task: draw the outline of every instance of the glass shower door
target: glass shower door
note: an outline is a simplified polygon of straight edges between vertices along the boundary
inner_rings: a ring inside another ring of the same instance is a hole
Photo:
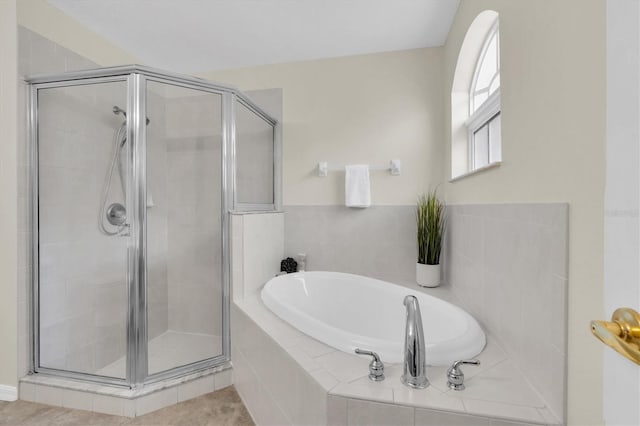
[[[91,84],[65,85],[57,84],[38,89],[37,141],[37,183],[38,189],[35,263],[39,266],[33,271],[37,276],[35,327],[36,339],[35,368],[61,370],[126,379],[125,361],[127,340],[127,260],[128,232],[126,221],[126,188],[130,145],[127,141],[125,112],[127,95],[127,84],[125,79],[93,79]]]
[[[235,201],[240,210],[244,206],[251,210],[270,210],[274,208],[275,202],[274,184],[275,176],[275,124],[266,117],[261,115],[241,100],[237,100],[235,105],[236,131],[236,186]]]
[[[228,208],[260,211],[273,210],[279,195],[274,189],[281,176],[273,161],[279,152],[277,123],[235,88],[138,66],[125,66],[29,78],[30,140],[31,241],[29,258],[32,281],[32,314],[33,372],[134,388],[213,367],[223,366],[230,361]]]
[[[223,138],[222,123],[222,94],[150,80],[146,84],[146,112],[150,121],[147,127],[146,161],[147,273],[148,366],[149,375],[210,359],[223,354],[223,300],[222,157]]]

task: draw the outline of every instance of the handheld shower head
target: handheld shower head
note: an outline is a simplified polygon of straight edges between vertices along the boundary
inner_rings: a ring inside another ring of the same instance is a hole
[[[127,116],[126,111],[117,106],[113,106],[112,111],[115,115],[117,115],[122,114],[125,118],[126,120]],[[146,119],[146,124],[149,125],[150,121],[148,117]]]
[[[112,110],[115,115],[122,114],[126,119],[126,111],[117,106],[113,106],[113,108]]]

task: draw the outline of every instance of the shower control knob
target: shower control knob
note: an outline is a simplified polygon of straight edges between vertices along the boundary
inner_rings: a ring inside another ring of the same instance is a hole
[[[125,225],[126,219],[126,210],[124,206],[119,203],[112,203],[108,208],[106,212],[107,219],[110,224],[114,226],[121,226]]]

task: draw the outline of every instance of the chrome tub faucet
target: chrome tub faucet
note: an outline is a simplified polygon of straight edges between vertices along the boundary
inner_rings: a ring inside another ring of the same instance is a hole
[[[420,389],[425,388],[430,385],[426,375],[425,343],[420,309],[417,298],[411,295],[404,297],[404,304],[406,307],[406,324],[404,354],[404,371],[400,382],[410,387]]]
[[[480,361],[475,359],[470,360],[459,360],[454,362],[447,372],[447,383],[448,387],[456,391],[460,391],[465,389],[464,380],[464,374],[461,369],[460,366],[464,364],[475,365],[480,365]]]
[[[355,354],[372,356],[373,358],[369,365],[369,373],[368,378],[372,381],[381,381],[385,379],[384,370],[384,365],[377,353],[371,351],[363,350],[359,348],[355,348]]]

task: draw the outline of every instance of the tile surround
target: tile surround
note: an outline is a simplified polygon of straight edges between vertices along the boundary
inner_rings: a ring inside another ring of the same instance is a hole
[[[465,368],[468,392],[455,393],[446,387],[446,368],[429,368],[428,375],[432,384],[426,391],[412,391],[399,383],[401,365],[387,365],[387,381],[373,384],[366,377],[368,360],[337,351],[299,332],[273,315],[261,302],[256,291],[261,282],[248,287],[244,284],[246,231],[240,218],[231,239],[237,244],[234,253],[234,326],[245,331],[234,342],[234,356],[238,352],[254,380],[260,383],[260,392],[253,392],[264,412],[270,398],[291,424],[294,404],[287,406],[284,402],[288,387],[271,383],[283,379],[276,374],[260,371],[260,361],[266,358],[272,361],[275,370],[304,369],[328,395],[326,419],[332,424],[355,424],[373,421],[366,411],[379,407],[399,410],[395,420],[415,424],[497,424],[559,424],[547,399],[554,398],[564,404],[563,364],[554,366],[556,394],[546,393],[542,399],[513,357],[514,349],[503,342],[515,337],[508,328],[490,327],[484,323],[499,324],[510,312],[508,307],[492,318],[486,312],[488,301],[481,296],[488,291],[513,291],[517,301],[525,297],[539,304],[551,297],[555,300],[549,308],[550,317],[566,324],[566,256],[567,205],[512,205],[487,207],[477,214],[475,209],[462,206],[453,213],[464,216],[446,241],[459,260],[467,264],[457,271],[449,270],[449,284],[426,292],[465,307],[464,299],[488,331],[488,345],[480,356],[482,366]],[[291,255],[304,250],[309,257],[309,269],[340,270],[340,262],[323,256],[313,235],[338,231],[351,220],[339,217],[353,214],[338,207],[323,208],[291,206],[285,208],[285,255]],[[566,331],[552,334],[546,342],[558,353],[566,348]],[[474,289],[467,283],[469,294],[460,296],[454,287],[455,282],[469,283],[476,276],[482,276],[480,289]],[[533,265],[514,257],[501,259],[490,250],[511,250],[514,245]],[[343,235],[335,242],[332,256],[352,256]],[[410,278],[398,278],[393,282],[415,289],[412,260]],[[372,213],[379,228],[394,215]],[[539,259],[534,256],[542,245],[552,248],[548,258]],[[346,271],[376,276],[356,261],[355,267],[364,269]],[[485,226],[490,226],[496,240],[486,242],[485,238]],[[529,311],[518,304],[512,310],[517,318]],[[533,285],[543,281],[543,291],[531,291],[523,283]],[[516,278],[518,285],[509,284],[510,273],[527,274]],[[268,256],[274,244],[270,242],[260,253]],[[303,237],[289,235],[305,227]],[[393,274],[382,271],[377,278],[385,278]],[[413,208],[404,206],[404,214],[408,217]],[[385,424],[385,416],[376,416],[375,420]],[[371,248],[380,251],[396,249],[392,244],[385,249]],[[474,263],[479,255],[487,264]],[[553,373],[544,370],[543,377],[553,377]],[[545,366],[534,362],[539,373]],[[373,404],[365,409],[359,410],[362,404]],[[289,369],[283,361],[291,362]]]
[[[387,425],[392,426],[407,426],[414,425],[414,409],[396,405],[384,404],[354,399],[350,399],[347,403],[347,425],[362,426]]]
[[[148,86],[150,92],[162,93],[154,108],[164,111],[162,126],[165,147],[164,161],[156,164],[159,173],[166,181],[167,201],[166,205],[167,225],[165,232],[167,240],[168,318],[168,330],[222,336],[221,225],[221,194],[222,134],[221,95],[197,91],[190,89],[173,87],[169,97],[165,92],[168,86],[159,82]],[[155,195],[155,190],[150,182],[149,186]]]
[[[116,270],[120,260],[111,255],[119,252],[110,241],[103,245],[96,242],[89,230],[95,228],[95,213],[83,210],[73,202],[78,195],[87,201],[82,204],[94,209],[100,201],[94,199],[99,192],[97,180],[86,176],[91,170],[102,170],[104,164],[97,165],[98,155],[108,158],[113,138],[113,125],[117,120],[114,115],[105,122],[95,120],[96,100],[101,99],[110,106],[117,101],[118,90],[105,90],[106,85],[78,89],[49,91],[50,96],[42,96],[41,101],[46,108],[47,102],[56,101],[58,108],[49,109],[50,114],[42,114],[41,123],[52,143],[42,145],[41,170],[45,177],[43,191],[51,183],[66,182],[53,198],[43,193],[42,206],[53,205],[41,219],[41,236],[43,243],[43,272],[51,277],[42,281],[43,292],[58,293],[58,309],[43,305],[43,336],[47,336],[49,331],[67,341],[67,347],[47,352],[47,348],[53,348],[54,342],[48,345],[45,337],[43,344],[43,363],[66,368],[93,371],[123,354],[124,338],[115,337],[123,330],[117,296],[113,291],[124,276],[114,277],[110,271]],[[27,375],[30,362],[28,305],[31,261],[28,250],[31,233],[29,221],[28,172],[26,133],[26,85],[19,81],[20,141],[17,160],[19,167],[19,258],[18,285],[20,297],[24,297],[24,303],[19,303],[19,376]],[[18,31],[19,76],[96,68],[96,64],[19,25]],[[111,321],[104,322],[103,339],[96,338],[88,327],[78,326],[94,322],[90,315],[106,317],[107,310]],[[92,274],[96,292],[91,295],[81,283],[87,276],[77,276],[82,270]],[[61,207],[66,204],[80,209],[70,223]],[[71,264],[76,277],[63,276],[64,262]],[[105,140],[91,148],[83,142],[89,134],[93,140]],[[46,247],[53,249],[49,253],[58,264],[54,267],[48,267]],[[102,297],[101,309],[92,309],[94,297]],[[103,269],[93,261],[93,257],[105,260]],[[71,117],[84,119],[73,121],[74,129],[69,126]],[[75,244],[67,239],[74,234],[78,239]],[[57,256],[61,251],[67,251],[71,257]],[[88,312],[74,308],[88,305]],[[81,102],[76,95],[80,92],[85,94]],[[100,180],[105,175],[100,171]],[[51,221],[56,226],[47,226]],[[77,243],[84,240],[85,245]]]
[[[567,307],[568,279],[568,203],[537,204],[451,205],[447,207],[449,219],[443,258],[444,281],[461,303],[501,345],[518,370],[524,373],[557,417],[564,418],[566,401]]]
[[[289,357],[288,353],[269,337],[267,333],[256,326],[252,319],[240,310],[232,308],[232,320],[236,329],[245,331],[233,341],[232,356],[236,373],[235,386],[258,424],[272,424],[270,419],[278,418],[286,419],[284,424],[326,424],[326,392],[303,368]]]
[[[126,298],[126,243],[125,239],[104,237],[97,231],[96,216],[103,184],[112,155],[114,131],[121,123],[120,119],[111,113],[111,106],[126,102],[126,82],[112,82],[102,84],[60,88],[48,88],[39,93],[39,139],[40,159],[39,166],[39,227],[40,285],[42,296],[40,300],[40,364],[46,367],[92,373],[123,355],[125,350]],[[109,200],[121,201],[120,179],[116,172],[113,177]],[[42,48],[51,44],[32,34],[31,41]],[[23,258],[29,259],[26,249]]]
[[[482,363],[476,371],[469,367],[465,370],[468,385],[474,390],[476,384],[483,391],[467,393],[450,391],[446,386],[446,367],[428,367],[427,375],[431,382],[431,387],[419,391],[408,389],[399,382],[403,367],[398,364],[386,364],[386,381],[374,383],[367,379],[368,359],[326,348],[329,353],[320,352],[314,357],[308,357],[315,363],[300,363],[298,356],[303,350],[293,342],[305,345],[305,336],[273,315],[256,297],[235,302],[232,308],[233,328],[245,331],[234,339],[233,356],[236,375],[250,374],[250,383],[259,383],[259,390],[244,388],[236,379],[236,385],[248,408],[256,417],[256,422],[261,423],[260,417],[254,411],[255,406],[261,407],[263,415],[276,409],[284,413],[288,424],[300,424],[292,419],[301,394],[308,394],[311,384],[305,379],[301,387],[295,376],[302,370],[306,371],[306,378],[312,378],[327,397],[321,400],[326,407],[326,419],[332,419],[331,424],[358,424],[360,418],[369,419],[350,401],[360,401],[403,408],[415,414],[422,409],[446,413],[453,419],[460,417],[462,424],[470,418],[477,419],[484,425],[495,419],[533,424],[559,424],[520,372],[512,367],[506,354],[490,337],[486,352],[480,355]],[[283,333],[272,335],[270,330],[277,330],[281,327],[289,327],[293,338]],[[244,391],[250,392],[245,400]],[[350,408],[356,412],[348,415]],[[313,402],[308,402],[306,406],[313,406]],[[349,369],[344,368],[345,364],[351,365]]]
[[[283,237],[284,231],[284,218],[281,212],[273,213],[247,214],[237,213],[231,214],[231,275],[232,295],[234,299],[241,299],[257,293],[262,286],[279,272],[280,261],[284,258],[284,250]]]
[[[93,396],[89,393],[73,390],[68,389],[63,391],[62,398],[62,406],[66,408],[81,409],[79,410],[93,411]]]
[[[307,269],[313,270],[337,271],[351,273],[393,281],[415,281],[415,263],[417,256],[415,241],[416,230],[415,217],[415,208],[411,206],[375,206],[365,209],[351,209],[344,206],[299,206],[285,205],[285,255],[293,257],[298,253],[307,253]]]
[[[415,416],[415,425],[426,426],[490,426],[490,420],[485,418],[481,418],[473,416],[467,416],[453,415],[449,413],[430,410],[416,409]]]
[[[99,413],[130,417],[135,417],[230,386],[232,382],[232,371],[229,365],[197,372],[185,377],[149,385],[138,391],[134,391],[124,388],[117,388],[44,376],[27,376],[20,381],[20,399],[50,405],[86,410]]]

